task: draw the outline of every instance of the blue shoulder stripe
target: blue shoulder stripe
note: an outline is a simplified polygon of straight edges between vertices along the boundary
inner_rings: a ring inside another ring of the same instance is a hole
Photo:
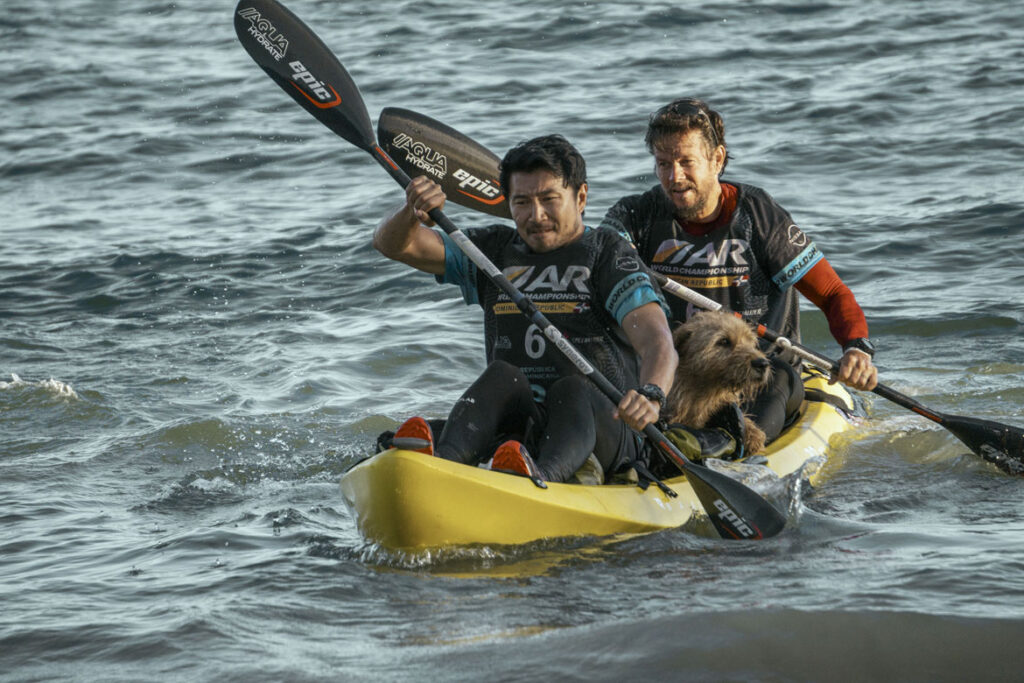
[[[476,285],[477,267],[444,231],[435,228],[436,232],[441,236],[445,250],[445,272],[441,275],[435,275],[436,281],[441,284],[454,284],[459,286],[466,305],[479,304],[479,297]]]
[[[798,256],[772,277],[772,281],[782,290],[787,289],[798,281],[816,264],[824,257],[812,241]]]
[[[628,275],[616,284],[605,303],[605,307],[621,326],[624,318],[627,314],[639,307],[651,302],[663,303],[655,291],[647,274],[642,272],[638,272]]]

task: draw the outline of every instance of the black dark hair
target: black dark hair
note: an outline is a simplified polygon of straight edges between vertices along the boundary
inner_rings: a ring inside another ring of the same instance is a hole
[[[519,143],[508,151],[500,163],[499,183],[506,198],[510,191],[509,183],[512,174],[516,172],[533,172],[539,170],[545,170],[562,179],[564,187],[570,187],[576,192],[587,182],[585,161],[579,151],[562,135],[555,134],[535,138]]]
[[[690,130],[699,130],[709,150],[713,151],[719,144],[726,149],[726,156],[722,168],[723,173],[730,157],[726,146],[724,122],[720,114],[709,107],[705,101],[695,98],[681,98],[673,101],[651,114],[645,136],[645,141],[648,151],[653,154],[655,146],[664,137],[680,134],[684,134]]]

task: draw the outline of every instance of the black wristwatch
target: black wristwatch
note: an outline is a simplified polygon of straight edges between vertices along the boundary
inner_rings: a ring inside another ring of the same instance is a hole
[[[844,353],[850,349],[857,349],[867,354],[873,358],[875,354],[875,348],[868,338],[855,338],[846,343],[843,349]]]
[[[659,404],[659,406],[664,406],[666,398],[663,390],[657,385],[652,383],[648,383],[636,389],[637,393]]]

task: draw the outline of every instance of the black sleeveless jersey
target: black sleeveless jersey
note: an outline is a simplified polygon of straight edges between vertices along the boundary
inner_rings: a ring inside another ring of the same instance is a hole
[[[530,250],[515,230],[499,225],[465,231],[469,238],[546,317],[611,382],[623,391],[638,386],[640,360],[619,325],[627,313],[643,304],[663,301],[638,260],[635,249],[622,237],[612,231],[587,229],[579,239],[552,252],[536,253]],[[483,309],[487,360],[502,359],[523,369],[539,400],[557,378],[576,371],[572,364],[486,275],[478,270],[448,237],[442,233],[446,248],[446,273],[437,280],[460,285],[466,303],[479,303]]]

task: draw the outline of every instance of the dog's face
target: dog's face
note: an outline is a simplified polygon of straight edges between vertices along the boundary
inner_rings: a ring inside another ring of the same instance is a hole
[[[757,337],[748,325],[740,319],[730,314],[718,312],[702,312],[694,316],[674,332],[673,336],[676,349],[679,355],[679,365],[677,371],[677,381],[716,386],[750,396],[768,381],[770,374],[770,362],[765,355],[757,346]]]

